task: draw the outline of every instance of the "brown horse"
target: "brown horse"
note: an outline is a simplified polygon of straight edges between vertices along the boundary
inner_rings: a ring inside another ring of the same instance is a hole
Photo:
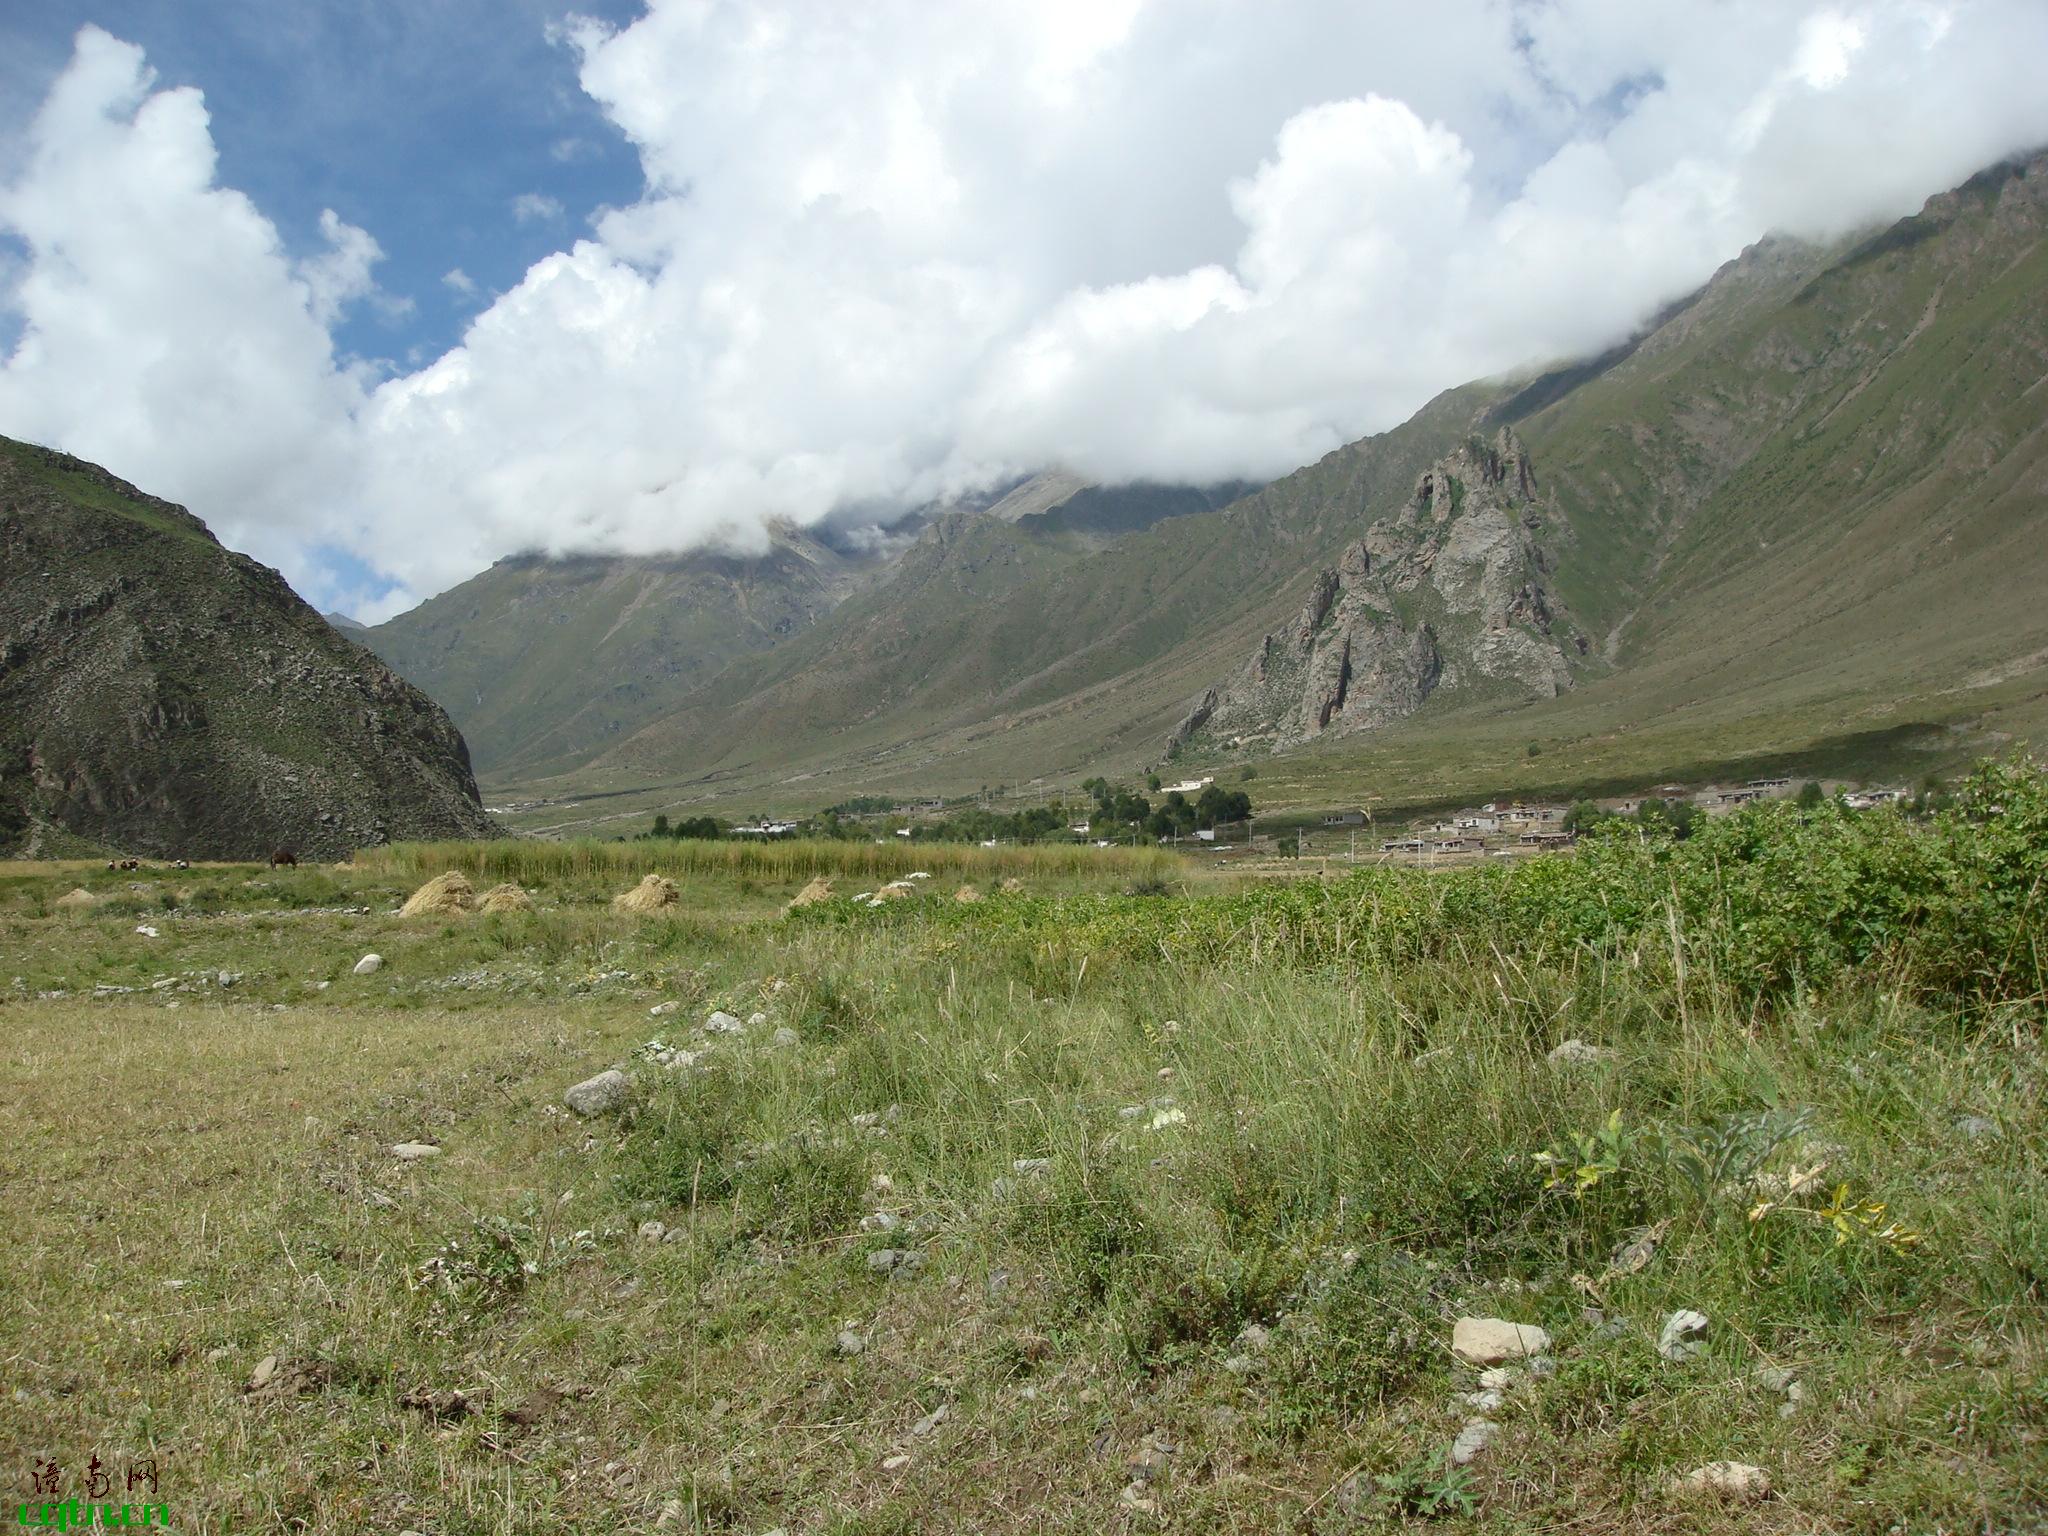
[[[292,851],[287,848],[278,848],[270,855],[269,864],[272,869],[280,867],[296,867],[298,861]]]

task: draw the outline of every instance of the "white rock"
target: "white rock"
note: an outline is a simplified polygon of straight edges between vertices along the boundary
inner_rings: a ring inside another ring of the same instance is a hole
[[[152,938],[160,937],[159,931],[156,927],[146,924],[141,924],[134,930],[136,934]]]
[[[664,1222],[654,1219],[641,1222],[637,1230],[640,1240],[648,1242],[661,1242],[665,1240],[668,1230]]]
[[[1755,1502],[1769,1497],[1772,1485],[1768,1472],[1758,1466],[1732,1461],[1716,1461],[1671,1479],[1666,1485],[1666,1493],[1683,1497],[1716,1495],[1730,1502]]]
[[[606,1113],[619,1107],[625,1101],[629,1085],[626,1075],[618,1069],[610,1069],[571,1087],[564,1094],[565,1104],[579,1115],[590,1116]]]
[[[442,1150],[438,1145],[413,1140],[395,1145],[391,1148],[392,1155],[403,1161],[416,1161],[440,1155]]]
[[[882,1470],[887,1471],[899,1470],[910,1462],[910,1457],[906,1454],[899,1453],[884,1458],[881,1464]]]
[[[922,1438],[928,1436],[945,1422],[950,1416],[949,1405],[941,1404],[912,1426],[911,1433],[914,1437]]]
[[[747,1021],[748,1027],[758,1027],[768,1022],[767,1013],[758,1011],[751,1014]]]
[[[847,1357],[857,1356],[864,1352],[865,1340],[859,1333],[851,1329],[843,1329],[836,1335],[835,1346],[838,1354]]]
[[[353,975],[364,976],[373,974],[380,970],[384,962],[380,954],[372,952],[365,954],[357,961],[352,969]]]
[[[795,1047],[800,1044],[800,1038],[798,1033],[795,1029],[785,1026],[775,1030],[771,1040],[774,1047],[786,1049]]]
[[[1469,1364],[1491,1366],[1545,1352],[1552,1340],[1546,1330],[1537,1326],[1490,1318],[1460,1317],[1454,1325],[1452,1347],[1454,1354]]]
[[[659,1017],[672,1015],[679,1011],[680,1003],[674,1000],[670,1000],[651,1006],[648,1011],[650,1016]]]
[[[713,1013],[706,1021],[703,1027],[708,1033],[742,1033],[745,1027],[737,1017],[721,1010]]]
[[[1564,1069],[1597,1064],[1611,1059],[1615,1053],[1608,1048],[1592,1045],[1574,1038],[1563,1042],[1549,1052],[1546,1058],[1548,1065],[1554,1069]]]
[[[1515,1373],[1506,1367],[1494,1367],[1482,1371],[1479,1378],[1479,1385],[1482,1390],[1503,1391],[1512,1385]]]
[[[1702,1336],[1709,1326],[1709,1320],[1704,1314],[1688,1309],[1680,1309],[1667,1317],[1660,1332],[1657,1348],[1662,1358],[1675,1362],[1687,1361],[1703,1353],[1706,1346]]]
[[[1450,1452],[1450,1459],[1453,1464],[1461,1466],[1469,1464],[1490,1445],[1498,1432],[1498,1426],[1486,1419],[1474,1418],[1465,1423],[1454,1440]]]

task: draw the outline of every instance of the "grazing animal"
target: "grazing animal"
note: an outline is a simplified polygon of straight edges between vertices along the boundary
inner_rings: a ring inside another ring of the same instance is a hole
[[[294,854],[290,849],[280,848],[272,852],[269,861],[270,867],[274,869],[287,866],[295,868],[298,862]]]
[[[189,862],[183,859],[179,859],[174,862],[173,868],[181,871],[190,869]]]
[[[120,869],[127,871],[136,871],[140,869],[140,861],[135,859],[129,859],[121,862]]]

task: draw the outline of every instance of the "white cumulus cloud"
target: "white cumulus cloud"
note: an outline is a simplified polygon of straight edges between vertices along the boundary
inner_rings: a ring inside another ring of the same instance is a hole
[[[765,520],[903,505],[1053,463],[1108,479],[1270,476],[1403,417],[1444,386],[1606,345],[1771,229],[1824,238],[1902,214],[2001,155],[2048,142],[2047,9],[2035,0],[1448,0],[1410,9],[1307,0],[1276,8],[1222,0],[1069,0],[1027,7],[936,7],[919,0],[656,0],[630,28],[569,23],[585,89],[639,153],[648,190],[490,301],[448,353],[379,383],[338,362],[329,334],[346,305],[375,301],[376,238],[330,214],[317,252],[292,254],[248,199],[217,184],[204,106],[193,91],[156,91],[137,51],[89,28],[37,119],[27,163],[0,193],[0,229],[26,249],[4,304],[20,335],[0,369],[0,430],[60,443],[192,505],[223,531],[318,588],[323,548],[341,548],[421,596],[516,548],[652,550],[759,544]],[[554,223],[568,210],[535,192],[512,208],[519,222]]]

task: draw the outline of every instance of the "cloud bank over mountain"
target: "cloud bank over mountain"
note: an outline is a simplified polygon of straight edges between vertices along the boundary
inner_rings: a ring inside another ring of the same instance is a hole
[[[2035,0],[1863,0],[1859,3],[1449,0],[1410,12],[1313,0],[1273,8],[1209,0],[1073,0],[1005,8],[658,1],[631,27],[564,21],[584,89],[639,152],[646,190],[482,305],[459,346],[413,369],[338,355],[334,325],[350,305],[408,303],[377,288],[378,235],[329,216],[322,250],[289,252],[260,208],[217,181],[211,127],[197,91],[157,89],[141,51],[88,27],[36,119],[25,164],[0,197],[0,302],[17,338],[0,368],[0,431],[61,445],[190,504],[228,541],[281,565],[318,602],[380,617],[514,549],[652,551],[759,544],[765,521],[900,508],[1051,463],[1104,479],[1270,477],[1402,418],[1444,386],[1605,346],[1768,230],[1824,237],[1900,215],[1999,156],[2048,143],[2048,99],[2035,74],[2048,49],[2048,11]]]

